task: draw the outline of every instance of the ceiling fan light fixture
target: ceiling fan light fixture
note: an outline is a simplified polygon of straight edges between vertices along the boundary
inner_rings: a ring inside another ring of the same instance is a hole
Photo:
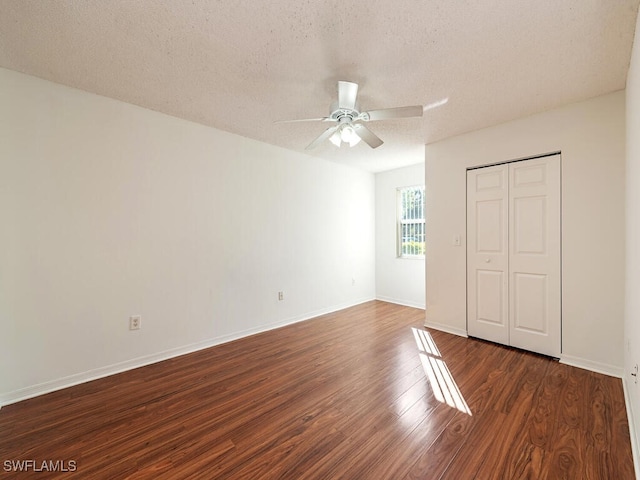
[[[341,137],[339,132],[335,132],[329,139],[333,145],[334,144],[336,147],[340,147],[341,143]]]
[[[359,143],[360,139],[354,128],[350,125],[346,125],[341,128],[340,137],[343,142],[348,143],[352,148]]]

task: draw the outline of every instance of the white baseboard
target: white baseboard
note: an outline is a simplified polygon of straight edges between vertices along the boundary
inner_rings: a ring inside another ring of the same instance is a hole
[[[576,367],[611,376],[621,378],[623,378],[624,372],[622,367],[597,362],[569,355],[562,354],[560,358],[560,363]]]
[[[312,311],[305,314],[258,327],[226,335],[144,356],[118,363],[56,379],[6,393],[0,395],[0,407],[83,383],[173,358],[249,336],[303,321],[364,303],[375,299],[371,298],[362,298],[355,301]]]
[[[376,299],[382,301],[399,305],[417,308],[424,310],[425,308],[425,303],[416,302],[409,300],[398,299],[390,297],[382,296],[377,296]]]
[[[628,423],[634,464],[635,475],[637,479],[640,479],[640,453],[639,449],[640,445],[637,434],[639,433],[635,428],[634,414],[628,389],[626,375],[622,379]]]
[[[463,337],[468,338],[467,330],[455,328],[448,325],[441,324],[427,321],[425,321],[424,326],[430,328]]]

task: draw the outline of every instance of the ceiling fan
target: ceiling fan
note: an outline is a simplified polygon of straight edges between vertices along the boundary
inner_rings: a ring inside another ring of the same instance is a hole
[[[338,81],[338,100],[331,107],[331,113],[326,117],[295,120],[288,120],[276,122],[277,123],[307,122],[312,121],[332,122],[336,124],[328,128],[307,146],[307,150],[312,149],[328,139],[335,145],[339,147],[343,142],[352,147],[362,140],[372,148],[376,148],[383,144],[382,140],[364,125],[365,122],[410,117],[418,117],[423,115],[424,107],[420,105],[365,111],[360,111],[357,102],[358,84],[346,81]]]

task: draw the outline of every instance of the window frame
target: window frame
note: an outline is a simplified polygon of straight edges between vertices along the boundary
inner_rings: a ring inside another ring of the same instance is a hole
[[[405,253],[403,246],[403,238],[404,226],[409,225],[423,225],[420,229],[422,231],[421,235],[423,239],[423,253],[426,249],[426,221],[425,208],[426,204],[425,193],[425,185],[413,185],[411,186],[397,187],[396,192],[396,252],[397,258],[404,259],[425,259],[425,253],[415,254]],[[420,210],[423,216],[412,218],[404,218],[403,205],[403,200],[405,196],[405,192],[418,190],[421,189],[422,204]]]

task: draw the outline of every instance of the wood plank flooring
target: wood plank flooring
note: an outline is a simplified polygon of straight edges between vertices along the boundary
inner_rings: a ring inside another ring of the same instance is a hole
[[[131,479],[349,479],[353,480],[452,479],[630,479],[635,478],[621,380],[568,366],[534,354],[422,328],[424,311],[375,301],[307,321],[3,407],[0,412],[0,478]],[[36,469],[66,466],[68,472],[24,471],[9,471],[19,460],[34,460]]]

